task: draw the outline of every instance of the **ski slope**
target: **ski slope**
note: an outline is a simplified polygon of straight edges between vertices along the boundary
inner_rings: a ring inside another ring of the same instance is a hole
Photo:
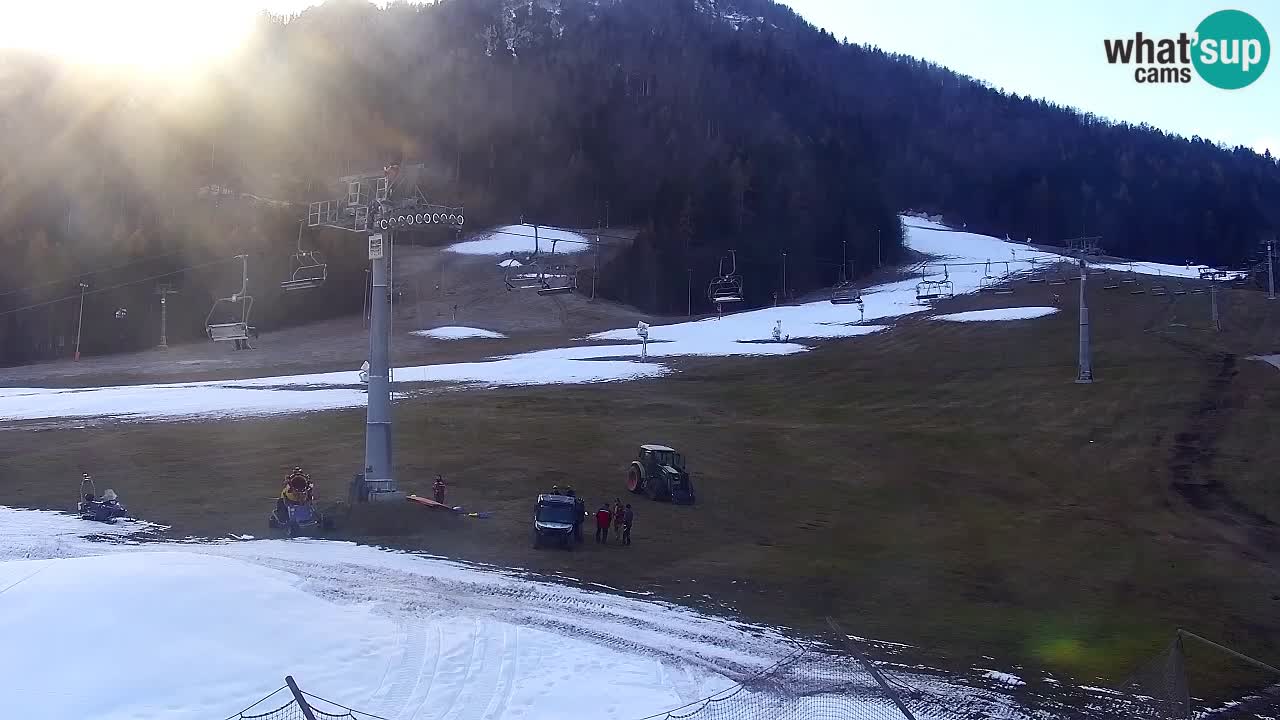
[[[551,253],[553,248],[556,254],[577,254],[591,249],[591,241],[586,237],[573,231],[522,224],[503,226],[489,231],[483,237],[454,244],[445,248],[449,252],[467,255],[495,255],[541,253]]]
[[[954,322],[986,322],[1033,319],[1047,316],[1058,312],[1058,308],[1048,307],[1018,307],[964,312],[934,316],[934,320]]]
[[[279,687],[288,673],[307,691],[391,720],[557,720],[589,713],[604,720],[635,720],[729,689],[795,650],[788,638],[777,630],[709,616],[668,603],[553,584],[520,573],[344,543],[309,540],[186,542],[130,541],[127,534],[146,527],[134,523],[106,526],[55,513],[0,508],[0,637],[6,638],[0,668],[6,693],[6,716],[119,720],[224,718]],[[917,685],[983,707],[989,717],[1027,717],[1004,695],[919,676]],[[753,689],[742,697],[758,705],[771,700],[768,689]],[[101,533],[116,543],[90,540]]]
[[[913,269],[918,275],[863,290],[863,308],[820,301],[732,313],[724,317],[650,326],[646,360],[642,361],[640,340],[634,327],[616,328],[580,339],[575,345],[464,362],[395,368],[394,379],[401,391],[411,391],[415,385],[446,384],[474,387],[492,387],[611,382],[658,378],[676,371],[667,361],[680,357],[730,357],[791,355],[811,349],[805,341],[853,338],[889,330],[897,318],[930,310],[929,302],[916,299],[916,286],[922,277],[952,281],[956,295],[978,292],[988,271],[1015,276],[1043,269],[1046,261],[1060,258],[1009,241],[956,230],[921,218],[904,217],[909,246],[936,259]],[[108,418],[133,421],[150,421],[257,416],[363,407],[366,398],[356,370],[338,372],[268,377],[239,380],[66,389],[46,388],[0,388],[0,421],[24,421],[69,418]],[[532,250],[532,226],[506,226],[487,237],[450,246],[450,251],[467,254],[499,254]],[[413,333],[436,339],[494,336],[498,334],[476,328],[445,327]],[[582,239],[571,232],[539,228],[539,243],[543,238]],[[990,316],[984,319],[1018,319],[1027,311],[1014,308],[1007,317]],[[566,242],[566,249],[587,247]],[[777,327],[780,341],[773,339]]]
[[[508,337],[501,333],[479,328],[456,326],[445,326],[436,328],[411,332],[412,335],[434,339],[442,339],[446,340],[479,338],[488,339],[500,339]]]

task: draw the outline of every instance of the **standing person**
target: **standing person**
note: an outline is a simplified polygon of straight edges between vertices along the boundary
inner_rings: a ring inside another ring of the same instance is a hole
[[[612,523],[615,541],[620,542],[623,528],[623,513],[624,509],[620,499],[616,498],[612,508]]]
[[[623,512],[623,523],[622,544],[628,546],[631,544],[631,533],[634,516],[631,505],[627,503]]]
[[[577,497],[575,490],[570,486],[565,491],[568,496],[574,499],[573,510],[573,530],[574,540],[579,543],[583,542],[581,528],[586,513],[585,508],[585,503],[581,498]]]
[[[446,490],[446,485],[442,475],[438,474],[433,483],[433,496],[436,503],[445,504]]]
[[[596,525],[597,525],[595,538],[597,543],[608,544],[608,532],[611,520],[611,512],[607,503],[604,503],[596,514]]]

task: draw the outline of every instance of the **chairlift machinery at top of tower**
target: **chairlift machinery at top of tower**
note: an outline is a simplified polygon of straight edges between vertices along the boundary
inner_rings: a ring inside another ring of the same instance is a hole
[[[354,232],[370,232],[440,226],[459,230],[466,222],[464,208],[446,206],[428,202],[417,182],[424,170],[421,164],[402,166],[398,163],[385,166],[382,171],[346,176],[339,179],[338,199],[310,202],[308,210],[307,227],[324,226]]]

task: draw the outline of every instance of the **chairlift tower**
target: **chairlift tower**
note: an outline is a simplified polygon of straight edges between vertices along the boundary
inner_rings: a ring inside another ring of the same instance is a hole
[[[1276,300],[1274,276],[1274,246],[1277,238],[1274,235],[1265,241],[1267,249],[1268,296],[1268,300]]]
[[[168,350],[167,335],[167,296],[179,293],[171,284],[166,283],[162,283],[157,285],[154,293],[160,297],[160,334],[159,343],[157,349],[164,350]]]
[[[405,166],[394,164],[375,172],[340,178],[340,191],[346,191],[336,199],[312,202],[308,210],[308,226],[327,227],[366,235],[370,265],[369,338],[366,437],[363,470],[353,477],[351,497],[356,502],[396,501],[405,499],[395,483],[392,462],[393,417],[391,403],[391,371],[390,360],[393,253],[394,234],[399,231],[443,226],[457,231],[465,225],[464,208],[431,204],[416,183],[423,170],[423,165]]]
[[[1079,292],[1079,328],[1078,369],[1077,384],[1090,384],[1094,381],[1091,357],[1089,313],[1086,296],[1087,274],[1087,264],[1082,253],[1079,262],[1080,269]]]

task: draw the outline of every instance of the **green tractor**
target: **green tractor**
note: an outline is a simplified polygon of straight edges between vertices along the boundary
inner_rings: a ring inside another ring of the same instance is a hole
[[[695,502],[695,494],[683,457],[672,448],[666,446],[646,444],[640,447],[637,459],[630,464],[627,480],[627,489],[633,493],[643,493],[653,500],[668,499],[673,502],[683,504],[691,504]]]

